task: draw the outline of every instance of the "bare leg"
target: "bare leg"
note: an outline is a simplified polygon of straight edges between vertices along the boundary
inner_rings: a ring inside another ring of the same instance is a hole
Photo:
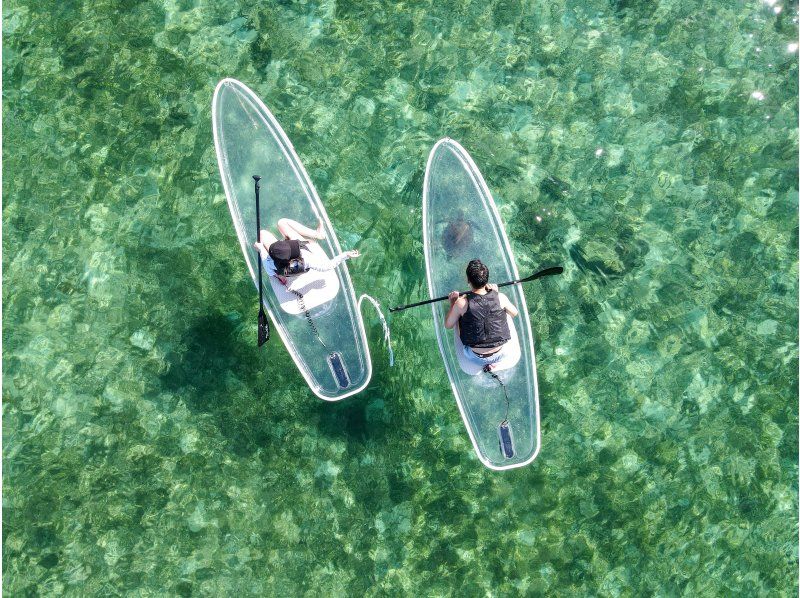
[[[270,245],[278,240],[271,232],[263,228],[260,232],[260,241],[265,247],[269,247]]]
[[[316,230],[307,227],[293,220],[285,218],[281,218],[278,222],[278,228],[282,235],[290,239],[301,240],[309,239],[314,240],[324,238],[324,232],[321,227]]]
[[[261,259],[266,259],[268,256],[268,250],[269,246],[278,240],[271,232],[263,228],[260,232],[260,241],[253,244],[260,253]]]

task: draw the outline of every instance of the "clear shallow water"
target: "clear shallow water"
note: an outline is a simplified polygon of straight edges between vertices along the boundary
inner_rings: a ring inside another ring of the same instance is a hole
[[[10,595],[157,593],[196,595],[241,593],[408,594],[797,594],[797,54],[786,51],[797,35],[795,2],[776,14],[763,2],[516,2],[419,4],[19,3],[4,4],[3,292],[4,590]],[[522,272],[562,262],[565,275],[526,288],[539,359],[543,449],[536,463],[501,475],[485,469],[472,453],[440,362],[427,309],[392,317],[398,364],[388,369],[376,317],[366,315],[376,370],[367,392],[333,406],[314,399],[278,341],[262,352],[254,347],[256,303],[222,194],[211,138],[210,103],[214,85],[223,76],[237,77],[258,92],[285,127],[322,197],[342,243],[366,253],[350,270],[356,286],[390,305],[425,296],[419,203],[424,161],[434,141],[445,134],[461,141],[477,161],[501,208]]]

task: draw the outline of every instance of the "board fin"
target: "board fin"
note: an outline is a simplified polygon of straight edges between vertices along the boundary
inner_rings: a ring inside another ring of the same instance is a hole
[[[498,431],[499,437],[499,441],[501,452],[506,459],[510,459],[514,457],[515,453],[513,443],[513,437],[509,422],[506,420],[500,423]]]
[[[351,383],[351,381],[347,371],[341,354],[337,352],[331,352],[328,356],[328,363],[335,380],[340,389],[345,389],[349,387]]]

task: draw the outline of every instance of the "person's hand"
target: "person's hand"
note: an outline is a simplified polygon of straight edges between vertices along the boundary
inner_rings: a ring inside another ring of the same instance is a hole
[[[319,240],[325,239],[326,235],[322,222],[320,222],[316,230],[316,238]]]
[[[349,259],[350,259],[358,257],[361,255],[359,251],[360,250],[352,250],[345,252]]]
[[[451,306],[455,304],[455,302],[459,299],[460,295],[459,291],[453,291],[449,293],[448,298]]]
[[[489,283],[485,287],[487,291],[498,291],[498,286],[497,284]]]

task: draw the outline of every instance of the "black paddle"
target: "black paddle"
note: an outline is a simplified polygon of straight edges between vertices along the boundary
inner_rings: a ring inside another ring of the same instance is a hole
[[[563,271],[563,267],[559,266],[554,266],[539,271],[534,274],[522,279],[505,282],[498,284],[498,288],[515,284],[519,284],[531,281],[540,278],[552,275],[561,274]],[[428,300],[401,306],[393,307],[388,310],[391,312],[401,311],[410,308],[428,304],[448,299],[448,296],[444,296]],[[460,296],[467,294],[468,290],[460,293]]]
[[[269,340],[270,334],[269,326],[266,314],[264,310],[263,301],[262,270],[262,261],[258,252],[258,277],[259,299],[258,328],[258,347],[262,346]],[[256,215],[257,233],[256,238],[260,240],[260,205],[259,201],[260,181],[261,177],[257,175],[252,175],[255,182]]]

